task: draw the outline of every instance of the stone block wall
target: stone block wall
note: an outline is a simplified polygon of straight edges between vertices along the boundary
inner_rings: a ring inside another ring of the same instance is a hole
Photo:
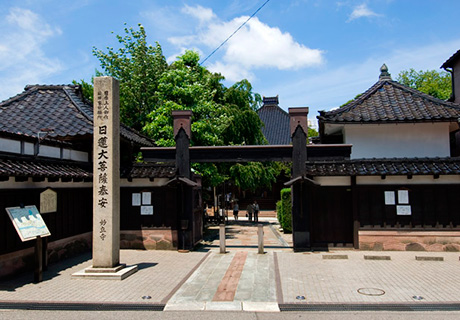
[[[121,230],[120,239],[120,249],[134,249],[157,250],[178,250],[177,243],[178,245],[177,236],[177,231],[169,228],[151,228],[153,229],[131,230]]]
[[[360,250],[391,251],[427,251],[440,252],[444,251],[449,252],[460,252],[460,231],[412,231],[378,230],[359,230],[359,246]]]
[[[89,252],[91,250],[92,236],[92,232],[88,232],[83,234],[62,239],[48,243],[48,263],[50,264],[85,252]],[[0,278],[26,271],[33,271],[34,267],[34,246],[23,250],[21,250],[6,254],[0,256]]]

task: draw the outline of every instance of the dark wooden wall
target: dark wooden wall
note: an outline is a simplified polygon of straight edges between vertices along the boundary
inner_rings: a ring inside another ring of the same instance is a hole
[[[418,228],[431,229],[460,228],[460,185],[409,185],[403,186],[399,185],[391,186],[358,186],[353,187],[309,187],[308,196],[310,200],[309,207],[311,218],[311,238],[313,246],[320,246],[330,243],[353,243],[353,206],[358,211],[354,213],[358,218],[361,228],[387,228],[407,230]],[[394,191],[397,195],[397,190],[409,190],[409,202],[412,214],[408,216],[396,215],[396,205],[385,205],[384,191]],[[353,192],[355,192],[355,205],[353,205]]]
[[[433,228],[460,227],[460,216],[459,203],[460,185],[408,185],[406,186],[357,186],[357,205],[358,215],[361,227],[389,227],[412,228],[418,227]],[[396,205],[385,205],[384,191],[395,191],[396,195],[399,189],[404,189],[409,191],[409,202],[412,214],[409,216],[396,215]]]
[[[120,230],[140,230],[143,228],[159,228],[163,227],[175,229],[177,228],[177,210],[176,189],[172,188],[163,188],[153,187],[151,188],[143,187],[137,188],[121,188],[120,211]],[[154,215],[140,215],[140,206],[132,206],[132,193],[141,193],[142,191],[151,192],[152,198],[152,204],[154,208]]]
[[[57,203],[57,212],[43,214],[42,216],[51,234],[48,240],[53,241],[92,231],[92,188],[56,188],[58,202]],[[22,242],[19,237],[5,209],[8,207],[17,207],[22,203],[25,205],[35,205],[40,211],[40,193],[46,189],[8,189],[4,190],[0,190],[0,255],[35,246],[35,241],[30,241]]]
[[[316,247],[326,245],[330,243],[339,244],[337,243],[346,244],[353,243],[353,227],[352,200],[350,187],[317,187],[311,186],[309,192],[310,199],[309,203],[309,207],[311,219],[311,230],[312,244]]]

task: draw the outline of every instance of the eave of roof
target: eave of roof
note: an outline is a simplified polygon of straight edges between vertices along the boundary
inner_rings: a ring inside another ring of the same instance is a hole
[[[93,134],[93,107],[82,99],[79,91],[81,87],[73,85],[30,85],[25,87],[25,90],[21,93],[0,103],[0,110],[4,123],[0,122],[0,130],[12,133],[19,133],[31,136],[35,135],[44,128],[52,128],[54,131],[47,136],[62,140],[81,139],[86,139]],[[120,135],[125,139],[133,142],[141,146],[154,146],[154,141],[121,123],[120,131]]]
[[[454,103],[441,100],[403,85],[395,81],[387,79],[381,79],[363,94],[343,107],[329,112],[321,111],[319,116],[317,116],[320,122],[327,123],[394,123],[446,121],[456,121],[460,116],[460,105]]]
[[[449,59],[445,61],[441,67],[442,68],[444,69],[449,68],[454,66],[456,62],[460,57],[460,50],[457,51],[457,52],[452,55]]]
[[[60,160],[38,157],[14,155],[8,155],[2,154],[0,157],[0,180],[4,180],[9,177],[15,177],[41,179],[48,179],[68,181],[92,181],[93,176],[91,163],[66,160]],[[174,165],[151,163],[142,164],[140,163],[135,163],[130,166],[123,167],[120,174],[121,178],[130,179],[147,178],[151,179],[160,178],[166,178],[170,179],[176,176],[176,170]]]
[[[153,163],[134,163],[132,166],[121,169],[121,178],[131,179],[146,178],[152,179],[157,178],[172,178],[176,176],[176,169],[174,165],[163,164]]]
[[[460,158],[384,158],[380,159],[362,159],[331,161],[307,161],[306,165],[307,169],[307,174],[311,176],[374,176],[417,175],[460,175]]]
[[[51,179],[62,179],[68,181],[72,180],[79,181],[83,180],[88,181],[92,180],[92,172],[91,164],[73,161],[53,160],[34,157],[9,156],[0,156],[0,177],[9,177],[38,178],[42,179],[46,178]]]

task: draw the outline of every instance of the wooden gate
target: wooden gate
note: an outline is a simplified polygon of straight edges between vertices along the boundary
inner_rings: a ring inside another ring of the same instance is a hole
[[[310,201],[311,218],[312,232],[311,239],[313,247],[323,248],[329,245],[340,246],[351,246],[353,243],[353,224],[352,201],[351,189],[346,187],[312,187],[310,193],[312,201]]]

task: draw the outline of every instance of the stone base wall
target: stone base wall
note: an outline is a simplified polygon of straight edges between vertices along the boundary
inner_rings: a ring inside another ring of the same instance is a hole
[[[156,228],[154,229],[132,230],[121,230],[120,239],[120,249],[134,249],[157,250],[177,250],[177,231],[166,228]]]
[[[88,232],[83,234],[66,238],[48,243],[48,264],[53,263],[91,250],[92,238],[92,232]],[[0,278],[26,271],[33,271],[34,267],[34,247],[5,254],[0,256]]]
[[[449,251],[456,252],[460,251],[460,231],[401,231],[375,230],[359,230],[359,249],[364,250],[389,251],[432,251],[436,252]]]

